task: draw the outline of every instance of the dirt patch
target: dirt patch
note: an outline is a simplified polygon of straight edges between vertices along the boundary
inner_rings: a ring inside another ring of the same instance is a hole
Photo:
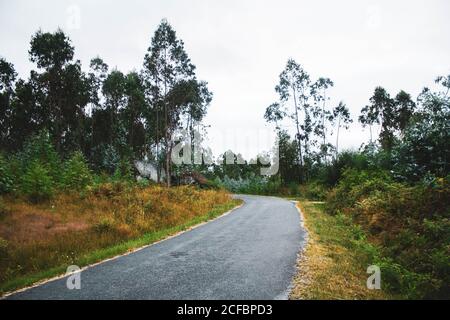
[[[16,212],[8,216],[0,226],[0,237],[10,242],[23,243],[29,242],[38,239],[47,239],[47,238],[61,233],[68,232],[81,231],[86,229],[90,226],[86,222],[79,220],[69,221],[65,222],[53,215],[40,213],[24,213]]]

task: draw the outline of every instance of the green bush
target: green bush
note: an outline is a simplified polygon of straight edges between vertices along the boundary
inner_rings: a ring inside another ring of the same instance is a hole
[[[221,182],[220,178],[216,177],[215,179],[210,180],[208,179],[205,185],[202,186],[202,188],[207,189],[218,190],[224,188]]]
[[[54,184],[53,180],[48,171],[46,167],[38,161],[33,161],[29,166],[22,180],[21,190],[24,195],[26,195],[31,202],[37,202],[44,201],[49,199],[53,196],[54,190]]]
[[[114,229],[114,221],[111,219],[107,218],[103,218],[103,219],[96,223],[92,228],[93,228],[95,232],[100,233],[100,234],[109,232]]]
[[[383,257],[376,262],[382,270],[382,278],[385,285],[389,290],[409,298],[448,298],[450,291],[450,232],[449,209],[450,190],[448,186],[449,178],[438,178],[413,186],[395,182],[388,173],[381,171],[367,171],[347,170],[337,187],[330,193],[326,208],[330,214],[344,214],[360,225],[381,246]]]
[[[411,299],[418,299],[435,297],[433,293],[439,292],[442,282],[439,280],[426,273],[418,273],[411,270],[398,263],[397,264],[393,258],[383,258],[375,263],[380,267],[382,278],[382,286],[389,291],[398,294],[400,294],[406,298]]]
[[[129,181],[129,182],[134,180],[133,171],[133,167],[131,163],[126,159],[122,159],[116,168],[112,177],[113,181]]]
[[[317,182],[314,182],[307,185],[303,188],[301,188],[302,190],[302,195],[304,195],[308,200],[322,201],[326,199],[328,192],[328,190],[321,184]]]
[[[368,156],[364,153],[353,151],[344,151],[338,154],[337,159],[334,159],[330,164],[325,166],[319,171],[318,178],[322,183],[330,187],[335,186],[341,179],[343,174],[347,169],[351,168],[359,170],[367,170],[369,166],[369,160]]]
[[[62,170],[60,158],[53,145],[49,134],[45,129],[38,134],[32,137],[26,142],[23,151],[16,155],[19,162],[21,174],[24,174],[27,170],[30,163],[38,161],[47,171],[47,172],[55,183],[59,182],[61,178],[61,172]]]
[[[5,159],[1,153],[0,155],[0,194],[8,193],[13,191],[14,189],[14,185],[13,176],[10,167]]]
[[[300,192],[298,183],[294,182],[290,182],[287,187],[288,189],[288,194],[291,196],[295,196],[299,195]]]
[[[138,187],[143,189],[149,187],[151,185],[151,181],[149,179],[145,178],[141,178],[137,180],[137,185]]]
[[[340,211],[351,208],[355,208],[356,204],[361,200],[372,194],[372,192],[378,191],[383,193],[389,189],[392,185],[393,181],[389,174],[383,171],[360,171],[353,169],[348,169],[344,171],[343,176],[337,187],[328,194],[326,210],[331,214],[336,214]]]
[[[73,190],[83,190],[94,181],[90,170],[82,153],[80,152],[75,152],[71,158],[64,163],[64,169],[63,173],[62,184],[65,188]]]

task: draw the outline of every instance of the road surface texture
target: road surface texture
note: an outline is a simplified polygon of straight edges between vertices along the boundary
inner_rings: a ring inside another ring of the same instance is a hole
[[[243,206],[229,214],[180,235],[155,244],[130,254],[113,259],[86,269],[81,272],[81,289],[67,289],[67,278],[58,279],[12,295],[6,299],[251,299],[286,299],[295,269],[297,254],[304,242],[305,233],[300,224],[300,217],[293,202],[273,197],[237,195],[246,202]]]

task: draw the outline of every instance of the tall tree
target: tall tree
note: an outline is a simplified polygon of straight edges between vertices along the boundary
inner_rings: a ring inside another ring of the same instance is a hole
[[[206,82],[202,81],[199,82],[194,80],[186,83],[185,88],[185,102],[187,103],[187,107],[183,109],[183,115],[185,119],[185,126],[190,136],[190,141],[191,147],[193,144],[194,136],[194,132],[200,133],[201,122],[207,112],[207,108],[212,100],[212,94],[209,90]]]
[[[277,134],[278,145],[279,149],[279,175],[283,184],[286,185],[292,182],[296,183],[300,174],[300,169],[296,162],[298,156],[297,151],[298,153],[298,140],[291,140],[289,134],[284,130],[279,130]]]
[[[81,70],[81,66],[79,61],[73,61],[74,53],[74,48],[71,44],[70,39],[64,34],[62,30],[58,29],[55,33],[45,33],[38,31],[32,38],[30,43],[31,47],[29,52],[31,61],[36,63],[38,68],[44,71],[36,75],[45,99],[40,106],[39,113],[43,114],[44,126],[49,129],[53,137],[57,151],[63,154],[82,147],[84,136],[82,133],[84,129],[84,124],[85,108],[89,101],[89,85],[87,77]]]
[[[340,128],[343,127],[346,129],[348,129],[350,123],[354,122],[353,121],[350,116],[350,112],[346,106],[343,102],[339,102],[338,106],[336,106],[333,110],[333,118],[336,122],[336,134],[335,155],[335,159],[337,159],[339,147],[339,140]]]
[[[385,89],[381,87],[377,87],[375,90],[373,95],[370,99],[370,104],[362,108],[359,120],[364,126],[368,125],[371,127],[375,124],[379,124],[381,128],[379,139],[381,145],[384,150],[390,151],[394,145],[396,134],[398,130],[403,131],[406,127],[415,109],[415,104],[411,99],[410,95],[403,91],[402,91],[393,99]]]
[[[46,128],[47,119],[49,117],[47,108],[44,107],[45,95],[45,90],[43,90],[39,75],[36,71],[31,71],[28,82],[20,79],[16,82],[14,98],[11,103],[11,106],[9,122],[9,142],[11,151],[16,151],[22,148],[25,141],[42,129]]]
[[[274,103],[267,107],[264,115],[264,119],[268,122],[272,122],[275,123],[276,129],[278,130],[282,129],[280,127],[280,121],[281,121],[287,116],[286,112],[282,106],[278,103]]]
[[[121,122],[126,133],[125,139],[130,153],[133,158],[142,158],[145,151],[145,129],[143,119],[144,121],[143,113],[146,107],[145,94],[145,90],[141,76],[135,72],[131,72],[125,76],[125,100],[126,98],[125,106],[120,114]]]
[[[322,144],[321,142],[320,152],[324,161],[327,161],[328,150],[328,146],[326,138],[327,134],[327,122],[332,121],[333,117],[333,113],[327,108],[327,103],[330,99],[327,93],[328,89],[334,86],[333,81],[328,78],[320,77],[311,87],[311,92],[314,98],[316,104],[314,109],[313,114],[316,120],[315,126],[314,130],[316,135],[322,138]]]
[[[103,83],[107,76],[109,66],[98,56],[90,60],[90,67],[88,75],[90,92],[90,100],[89,98],[90,107],[88,111],[90,118],[90,145],[89,156],[92,161],[94,156],[93,154],[99,147],[103,143],[105,143],[109,140],[102,136],[107,132],[107,128],[103,128],[105,121],[102,121],[102,116],[107,112],[103,112],[102,107],[102,103],[103,99],[102,92]],[[98,166],[98,161],[94,161]]]
[[[4,59],[0,57],[0,150],[7,148],[8,144],[9,128],[10,124],[9,123],[11,115],[11,102],[13,98],[14,94],[14,84],[17,74],[12,64],[8,62]]]
[[[171,186],[171,154],[174,142],[174,133],[178,129],[180,124],[179,119],[184,110],[194,103],[195,100],[199,101],[203,99],[195,99],[189,95],[179,94],[190,90],[194,87],[192,81],[196,82],[195,71],[195,67],[191,62],[185,50],[183,41],[177,39],[176,33],[167,21],[163,20],[158,27],[152,39],[151,44],[144,59],[144,77],[146,85],[146,96],[152,107],[152,113],[156,117],[154,135],[157,148],[157,160],[159,157],[159,147],[162,139],[165,154],[164,155],[167,185]],[[197,95],[199,91],[194,90]],[[207,99],[202,100],[206,103]]]
[[[289,59],[285,68],[279,76],[279,83],[275,88],[280,98],[280,102],[270,105],[266,110],[265,116],[266,120],[277,123],[287,117],[293,120],[296,128],[297,152],[297,160],[300,167],[303,167],[304,160],[304,156],[309,154],[309,142],[313,129],[313,125],[310,112],[311,112],[311,82],[309,74],[296,62],[292,59]],[[292,104],[290,108],[286,107],[288,103]],[[300,180],[303,180],[303,175],[300,175]],[[305,153],[303,155],[302,147]]]
[[[126,85],[126,79],[124,74],[116,69],[114,69],[107,76],[103,83],[102,90],[103,95],[105,98],[105,109],[108,115],[109,131],[108,129],[107,137],[109,144],[118,148],[119,129],[118,116],[119,110],[125,106],[126,99],[125,95]]]
[[[449,162],[450,156],[450,98],[448,94],[450,91],[450,75],[443,77],[437,77],[436,82],[439,86],[437,90],[424,89],[418,98],[418,105],[413,114],[407,123],[402,133],[402,139],[393,147],[393,155],[394,171],[397,177],[411,181],[419,180],[428,175],[433,175],[437,177],[443,177],[447,176],[450,168]],[[410,106],[412,102],[407,102]]]
[[[105,80],[107,76],[109,66],[99,57],[97,57],[90,60],[90,70],[88,76],[89,79],[91,92],[90,93],[90,101],[92,104],[92,109],[99,108],[101,103],[101,96],[100,98],[101,93],[102,85]]]
[[[413,115],[416,108],[416,105],[409,94],[402,90],[396,96],[394,101],[396,114],[395,120],[396,122],[396,128],[403,134],[411,119]]]

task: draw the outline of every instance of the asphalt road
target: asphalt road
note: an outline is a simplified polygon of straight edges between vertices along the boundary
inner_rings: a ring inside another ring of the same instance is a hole
[[[293,203],[279,198],[239,195],[246,202],[243,206],[229,214],[178,236],[158,243],[128,255],[116,258],[86,269],[81,272],[81,289],[68,289],[66,285],[67,279],[61,278],[10,296],[6,299],[251,299],[286,299],[290,283],[295,271],[297,254],[304,242],[305,232],[300,226],[300,217]]]

